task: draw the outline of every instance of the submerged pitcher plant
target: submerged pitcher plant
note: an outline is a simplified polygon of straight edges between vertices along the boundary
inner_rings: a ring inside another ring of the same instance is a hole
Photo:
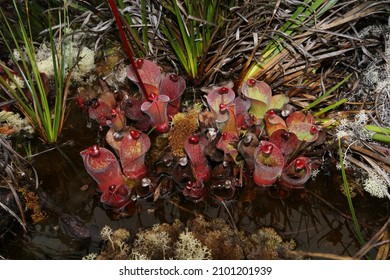
[[[290,156],[294,154],[300,146],[300,142],[296,135],[295,134],[284,129],[280,129],[276,131],[269,137],[269,141],[275,144],[280,149],[284,156],[287,160],[287,162],[290,157]]]
[[[305,156],[306,148],[317,142],[319,131],[311,114],[292,110],[288,115],[282,113],[289,99],[283,94],[273,95],[270,87],[264,82],[250,79],[236,92],[228,86],[213,86],[205,97],[207,108],[191,120],[198,126],[189,130],[185,122],[173,120],[173,127],[184,135],[181,144],[186,156],[174,154],[171,146],[156,147],[161,153],[152,152],[149,158],[151,167],[146,166],[145,159],[152,143],[145,131],[153,127],[159,133],[170,133],[170,117],[179,112],[181,96],[185,89],[184,79],[175,74],[161,74],[160,68],[154,63],[148,60],[138,59],[134,63],[146,89],[147,95],[134,96],[124,92],[118,94],[120,102],[114,103],[112,93],[106,88],[90,109],[91,114],[99,123],[110,127],[106,136],[107,141],[117,154],[95,145],[81,152],[87,172],[96,180],[102,193],[101,202],[110,208],[121,208],[128,204],[132,192],[144,198],[152,194],[155,200],[178,187],[186,198],[196,202],[204,200],[207,196],[221,202],[233,199],[237,193],[237,186],[243,186],[250,177],[256,185],[262,187],[277,186],[293,189],[302,188],[311,176],[312,170],[312,160]],[[138,84],[132,66],[127,69],[128,79]],[[131,121],[128,127],[126,116]],[[185,112],[180,117],[186,117]]]
[[[99,79],[101,90],[101,92],[97,98],[97,99],[88,100],[88,106],[86,106],[87,101],[83,98],[79,92],[76,100],[78,104],[82,109],[87,110],[90,118],[95,120],[98,124],[104,126],[108,126],[111,124],[112,112],[113,109],[116,109],[117,104],[114,93],[109,89],[107,84],[103,81]]]
[[[182,192],[183,192],[183,195],[188,199],[194,201],[199,201],[203,199],[206,193],[205,194],[206,189],[202,180],[196,180],[195,182],[191,181],[188,182],[185,186]]]
[[[184,148],[188,156],[194,175],[197,180],[208,181],[210,178],[211,170],[206,157],[204,153],[205,146],[208,144],[206,139],[195,134],[187,138],[184,145]]]
[[[245,128],[253,125],[252,121],[250,117],[249,110],[251,106],[251,101],[248,99],[243,99],[242,97],[238,96],[233,100],[235,116],[236,118],[235,123],[236,121],[236,127],[245,129]]]
[[[125,112],[122,110],[116,109],[112,109],[111,112],[111,119],[109,123],[109,125],[115,133],[116,132],[121,132],[126,126],[126,121]]]
[[[90,175],[98,184],[98,188],[104,193],[111,185],[123,184],[123,177],[121,169],[118,161],[114,154],[109,150],[105,148],[94,145],[80,152],[84,163],[85,168]]]
[[[238,155],[237,146],[239,139],[237,135],[233,132],[223,132],[219,140],[216,145],[216,148],[222,150],[224,153],[224,160],[226,161],[230,161],[232,160],[237,163],[236,161]]]
[[[123,105],[126,117],[128,117],[132,122],[133,126],[140,130],[145,131],[146,131],[150,128],[151,124],[151,120],[149,116],[141,110],[141,107],[143,102],[139,99],[134,96],[127,96],[125,100],[123,101]]]
[[[255,159],[254,155],[255,151],[259,145],[259,141],[257,137],[254,133],[249,132],[245,134],[245,135],[239,142],[237,148],[238,151],[243,158],[248,169],[251,171],[254,169],[255,165]]]
[[[105,205],[111,208],[115,209],[119,209],[125,206],[131,202],[130,196],[131,192],[130,188],[123,184],[111,184],[106,191],[104,191],[100,198],[100,201]]]
[[[153,62],[149,60],[143,59],[137,59],[133,62],[145,87],[147,92],[147,96],[141,94],[143,102],[147,99],[144,99],[152,93],[158,93],[159,86],[161,81],[161,72],[159,67]],[[133,70],[133,66],[129,65],[127,68],[127,77],[134,83],[139,87],[140,91],[142,90],[135,71]]]
[[[282,173],[280,182],[282,186],[290,188],[302,188],[306,182],[307,182],[311,175],[311,170],[310,159],[306,157],[301,156],[292,161],[287,167],[285,167]]]
[[[253,176],[253,180],[256,185],[264,187],[273,185],[277,181],[281,174],[284,166],[284,159],[283,155],[279,149],[276,145],[270,142],[266,141],[261,141],[259,146],[256,149],[254,153],[255,165]]]
[[[123,137],[119,154],[121,165],[122,163],[123,172],[128,179],[135,180],[139,180],[146,175],[147,171],[147,167],[145,163],[145,157],[147,152],[150,148],[151,143],[149,137],[145,134],[138,130],[130,130]]]
[[[98,189],[102,192],[100,200],[104,205],[115,209],[119,209],[127,205],[130,201],[130,197],[131,189],[124,184],[124,178],[118,161],[113,153],[107,149],[96,145],[94,145],[80,152],[83,159],[86,170],[98,184]]]
[[[318,127],[315,125],[315,121],[314,117],[310,114],[299,111],[296,111],[289,115],[286,120],[286,124],[288,128],[289,132],[294,133],[300,141],[308,142],[310,143],[316,141],[318,137],[319,133]]]
[[[270,185],[278,181],[282,186],[290,188],[301,188],[311,176],[311,160],[303,156],[299,156],[302,148],[315,141],[318,137],[319,131],[314,122],[314,118],[311,114],[300,112],[294,112],[288,116],[285,120],[274,112],[274,110],[269,110],[265,115],[264,120],[267,134],[269,135],[269,142],[265,144],[263,140],[255,153],[255,170],[254,179],[255,183],[261,186],[265,186]],[[268,176],[266,171],[273,169],[272,176]],[[267,157],[267,151],[269,151],[269,155]],[[277,167],[274,165],[278,162]],[[268,182],[264,179],[268,179]]]
[[[170,73],[165,75],[162,79],[159,92],[162,95],[167,95],[170,99],[168,105],[168,116],[172,117],[177,114],[180,110],[181,104],[181,98],[186,88],[186,84],[184,78],[174,73]]]
[[[120,161],[117,158],[111,151],[105,148],[94,145],[84,150],[80,154],[83,159],[84,165],[87,171],[98,184],[99,190],[103,193],[101,197],[101,202],[112,208],[120,208],[127,205],[130,197],[131,189],[127,184],[133,181],[142,179],[147,174],[147,168],[145,162],[145,156],[150,147],[150,140],[147,135],[138,130],[128,129],[119,142],[118,140],[119,145],[114,147],[118,149]],[[123,169],[122,174],[121,165]]]
[[[92,103],[88,108],[88,114],[91,119],[95,120],[98,124],[102,126],[106,126],[109,124],[111,117],[111,112],[114,107],[112,107],[103,101],[99,100],[95,100],[97,101],[92,101]]]

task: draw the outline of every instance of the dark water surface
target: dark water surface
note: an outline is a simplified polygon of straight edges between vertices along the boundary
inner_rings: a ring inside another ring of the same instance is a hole
[[[183,199],[175,193],[153,202],[153,198],[137,200],[133,214],[129,217],[117,218],[103,208],[95,191],[96,184],[85,171],[79,152],[95,143],[99,134],[94,124],[88,129],[86,117],[73,108],[62,139],[74,140],[74,145],[66,145],[57,150],[44,153],[34,158],[34,165],[38,172],[42,189],[55,201],[56,205],[83,222],[90,231],[92,236],[90,240],[84,241],[77,239],[63,227],[56,216],[52,215],[42,223],[29,227],[29,232],[23,235],[9,236],[0,243],[0,256],[11,259],[80,259],[89,253],[98,252],[101,244],[99,233],[103,226],[108,225],[114,229],[123,227],[129,230],[133,237],[141,229],[151,227],[154,223],[173,222],[176,218],[184,222],[194,217],[194,213],[201,213],[210,218],[221,218],[231,223],[233,219],[238,229],[253,232],[262,226],[273,227],[283,238],[296,240],[298,250],[313,252],[322,252],[345,256],[353,256],[360,248],[349,212],[346,198],[341,193],[338,173],[326,174],[323,170],[318,177],[307,185],[307,191],[295,191],[283,199],[275,198],[275,194],[271,195],[268,190],[262,190],[257,187],[245,186],[237,200],[228,202],[224,205],[220,202],[206,203],[195,203]],[[387,202],[361,197],[355,201],[356,213],[363,226],[363,230],[367,240],[379,229],[389,211]],[[86,191],[80,188],[85,185],[90,185]]]

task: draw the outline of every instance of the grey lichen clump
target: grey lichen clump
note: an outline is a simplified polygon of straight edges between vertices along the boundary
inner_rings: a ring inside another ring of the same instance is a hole
[[[380,198],[386,198],[390,199],[389,189],[390,187],[390,180],[386,170],[381,167],[381,166],[374,163],[370,164],[375,168],[371,168],[367,166],[363,169],[350,164],[347,155],[350,152],[349,147],[353,145],[365,146],[371,139],[373,132],[368,131],[365,127],[368,124],[369,116],[365,111],[361,111],[355,115],[355,120],[351,121],[346,119],[340,121],[340,125],[336,128],[337,134],[337,138],[343,139],[344,143],[348,144],[348,148],[346,149],[342,164],[346,167],[351,168],[355,171],[355,180],[362,181],[357,185],[362,185],[367,192],[371,195]],[[341,165],[339,163],[336,168],[341,169]]]
[[[29,134],[33,134],[34,130],[31,125],[26,118],[23,118],[17,113],[1,110],[0,113],[0,134],[5,135],[7,136],[16,134],[22,131],[24,131],[28,133]]]
[[[155,225],[151,228],[138,232],[131,246],[127,241],[130,235],[126,230],[121,229],[114,231],[106,226],[102,232],[102,238],[106,240],[106,244],[105,248],[100,255],[94,256],[97,259],[165,259],[188,260],[227,259],[288,259],[294,257],[288,252],[293,251],[296,245],[293,240],[285,241],[271,228],[260,228],[256,232],[249,234],[243,231],[236,231],[232,229],[228,223],[221,219],[215,219],[210,222],[206,221],[204,217],[200,215],[188,222],[187,227],[181,222],[177,220],[172,224],[165,223]]]
[[[97,259],[104,260],[104,259],[123,260],[128,259],[130,252],[130,248],[128,242],[130,237],[130,233],[125,229],[121,228],[116,230],[115,231],[108,226],[104,226],[100,233],[102,238],[102,239],[106,241],[106,245],[104,250],[98,255],[93,254],[87,255],[84,259]]]
[[[175,249],[174,254],[176,259],[185,260],[204,260],[211,259],[211,253],[210,249],[205,246],[197,239],[196,239],[194,235],[186,229],[185,232],[180,233],[179,240],[175,244]]]
[[[176,223],[171,226],[167,224],[162,224],[154,225],[152,228],[138,233],[134,241],[132,250],[133,254],[140,256],[146,256],[147,259],[168,259],[172,257],[173,253],[173,244],[177,234],[177,229],[178,223]]]
[[[292,240],[285,242],[282,239],[273,228],[260,228],[255,232],[249,235],[243,231],[236,231],[232,229],[228,223],[221,219],[216,219],[209,222],[206,221],[203,216],[198,216],[189,223],[188,229],[206,246],[212,251],[212,259],[284,259],[291,258],[288,252],[295,248],[295,242]]]
[[[363,39],[377,40],[383,43],[384,52],[377,51],[370,53],[369,51],[364,53],[359,64],[361,73],[359,90],[355,94],[351,95],[348,91],[348,101],[354,101],[359,103],[364,100],[369,109],[375,110],[376,116],[380,123],[386,127],[390,126],[390,78],[390,65],[388,60],[382,58],[390,56],[390,27],[387,25],[371,25],[367,26],[360,32],[359,36]],[[371,109],[370,107],[369,103],[373,104]]]

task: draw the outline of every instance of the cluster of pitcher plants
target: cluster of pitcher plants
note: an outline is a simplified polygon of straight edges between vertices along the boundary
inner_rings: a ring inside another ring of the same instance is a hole
[[[157,161],[151,162],[147,156],[153,143],[148,135],[164,135],[176,124],[172,121],[177,113],[185,113],[189,108],[181,108],[181,100],[186,88],[185,80],[174,73],[162,73],[159,66],[150,60],[138,59],[127,68],[127,76],[131,82],[139,86],[140,96],[124,92],[114,93],[102,82],[102,94],[93,100],[85,100],[79,96],[78,104],[100,125],[109,127],[105,140],[111,147],[107,148],[94,145],[82,151],[81,155],[86,169],[96,182],[101,193],[101,202],[106,206],[113,209],[121,209],[130,203],[134,197],[144,197],[152,194],[172,191],[177,188],[185,197],[194,201],[203,200],[210,196],[222,200],[228,200],[234,198],[238,187],[243,187],[251,181],[260,188],[277,185],[289,189],[303,188],[310,177],[316,163],[305,154],[308,148],[317,144],[320,132],[311,114],[293,110],[288,98],[285,94],[272,95],[271,87],[264,82],[248,78],[236,91],[227,86],[215,86],[209,89],[205,96],[202,110],[198,112],[199,116],[207,114],[208,122],[198,120],[198,129],[189,133],[183,130],[183,134],[188,133],[183,144],[185,156],[178,157],[168,150]]]

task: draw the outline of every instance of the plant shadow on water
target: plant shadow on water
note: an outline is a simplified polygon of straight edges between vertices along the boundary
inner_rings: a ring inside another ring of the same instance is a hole
[[[333,170],[336,176],[321,172],[317,177],[306,184],[306,189],[293,191],[287,195],[283,192],[272,192],[265,188],[260,188],[252,184],[244,187],[237,198],[223,203],[215,200],[208,202],[202,201],[197,203],[187,200],[180,194],[172,193],[161,197],[155,202],[152,197],[137,200],[130,216],[117,218],[111,211],[104,208],[96,191],[96,184],[84,169],[80,151],[96,142],[101,133],[94,125],[88,129],[86,116],[73,107],[62,137],[62,142],[72,140],[72,145],[65,145],[34,157],[34,165],[39,175],[40,187],[56,205],[62,211],[69,214],[81,222],[88,230],[91,237],[82,241],[73,235],[55,214],[49,213],[49,217],[37,225],[30,225],[28,232],[21,237],[16,235],[0,247],[2,256],[11,259],[79,259],[90,253],[98,253],[103,243],[100,236],[100,230],[107,224],[113,229],[126,228],[133,238],[139,230],[148,228],[158,223],[173,223],[177,218],[185,224],[197,214],[201,214],[210,219],[221,218],[226,221],[234,228],[251,233],[262,227],[273,227],[283,238],[296,240],[298,250],[308,252],[328,252],[342,256],[353,256],[360,248],[353,226],[352,220],[349,216],[344,196],[339,190],[335,177],[338,177],[337,170]],[[364,202],[357,204],[357,211],[369,237],[384,219],[379,213],[386,213],[386,203],[381,203],[385,209],[378,211],[365,205],[379,205]]]

